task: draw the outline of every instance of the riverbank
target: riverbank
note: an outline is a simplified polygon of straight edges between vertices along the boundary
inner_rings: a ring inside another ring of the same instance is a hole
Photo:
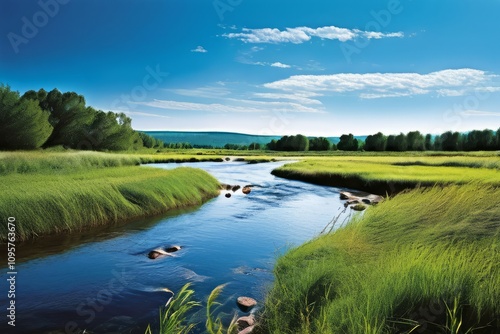
[[[7,217],[12,216],[16,218],[16,230],[18,241],[48,234],[77,231],[94,226],[159,214],[175,208],[198,205],[218,194],[219,184],[217,180],[204,171],[185,167],[169,171],[137,165],[146,162],[163,162],[182,158],[161,156],[152,158],[138,156],[89,152],[67,152],[61,153],[39,152],[1,152],[0,157],[0,173],[2,180],[0,187],[0,216]],[[0,228],[0,242],[6,242],[7,228],[4,223]]]
[[[412,330],[445,333],[464,333],[471,329],[476,333],[496,333],[500,328],[500,222],[500,188],[478,184],[470,184],[462,186],[454,185],[444,187],[421,188],[405,192],[387,200],[375,207],[369,208],[363,216],[333,233],[318,238],[290,251],[278,259],[274,272],[275,282],[266,300],[262,333],[404,333]]]
[[[288,164],[274,170],[272,174],[281,177],[323,185],[350,188],[369,192],[381,195],[398,193],[406,189],[412,189],[418,186],[425,186],[457,184],[466,184],[470,182],[474,182],[487,185],[500,186],[500,157],[494,153],[489,156],[421,156],[417,157],[385,156],[315,157],[307,158],[296,163]]]

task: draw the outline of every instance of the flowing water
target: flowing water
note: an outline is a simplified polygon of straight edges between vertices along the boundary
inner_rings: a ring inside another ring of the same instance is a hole
[[[276,257],[290,247],[298,245],[318,235],[334,216],[341,214],[340,222],[346,219],[349,212],[342,214],[343,206],[339,198],[340,189],[320,186],[275,177],[269,173],[284,162],[249,164],[241,162],[208,163],[156,164],[152,167],[171,169],[182,165],[205,169],[223,183],[235,185],[255,185],[247,196],[238,189],[229,199],[224,196],[225,192],[197,208],[175,211],[159,217],[111,226],[66,236],[53,236],[17,245],[16,328],[8,327],[5,318],[0,327],[0,333],[78,333],[84,330],[88,333],[143,333],[148,324],[158,320],[159,307],[172,295],[160,289],[166,288],[177,292],[186,282],[191,282],[198,300],[205,300],[212,289],[221,284],[227,283],[219,299],[223,305],[216,311],[231,317],[238,310],[234,300],[241,295],[251,296],[262,302],[266,291],[272,282],[272,270]],[[146,256],[151,249],[179,244],[183,248],[171,256],[151,260]],[[0,307],[6,315],[7,301],[6,268],[2,267],[2,290],[0,294]],[[192,320],[203,323],[203,309],[191,316]],[[2,258],[2,266],[8,261]]]

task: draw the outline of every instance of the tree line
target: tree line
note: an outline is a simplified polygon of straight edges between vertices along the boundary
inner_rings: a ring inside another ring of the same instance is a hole
[[[68,92],[62,93],[56,89],[48,92],[43,89],[36,91],[32,90],[28,91],[21,96],[18,92],[11,90],[9,86],[0,85],[0,149],[14,150],[19,149],[36,149],[42,147],[63,146],[67,148],[83,150],[108,150],[112,151],[136,149],[147,147],[164,146],[162,142],[146,134],[133,130],[131,126],[131,119],[123,113],[105,112],[86,105],[85,97],[74,92]]]
[[[452,132],[448,131],[440,135],[423,134],[418,131],[411,131],[406,134],[390,135],[387,136],[380,132],[366,137],[365,141],[358,140],[351,134],[345,134],[340,137],[340,141],[336,145],[330,142],[327,138],[321,137],[312,138],[310,139],[303,135],[289,136],[285,136],[278,140],[274,140],[266,145],[267,150],[284,151],[324,151],[329,150],[358,151],[393,151],[397,152],[408,151],[423,151],[427,150],[442,151],[477,151],[500,150],[500,127],[496,132],[488,129],[482,130],[474,130],[467,133]]]
[[[366,151],[422,151],[426,150],[443,151],[483,151],[500,150],[500,127],[496,132],[490,129],[480,130],[474,130],[467,133],[452,132],[448,131],[439,135],[434,136],[430,134],[423,135],[418,131],[411,131],[406,134],[392,135],[386,136],[380,132],[367,137],[364,144],[361,148]]]
[[[38,91],[31,90],[21,95],[8,87],[0,84],[0,149],[14,150],[19,149],[34,149],[42,147],[63,146],[67,148],[86,150],[108,150],[112,151],[148,148],[190,149],[202,147],[185,143],[166,143],[145,133],[132,130],[131,119],[123,113],[105,112],[86,105],[85,97],[74,92],[61,93],[57,88],[49,92],[42,89]],[[417,131],[387,136],[380,132],[366,137],[365,141],[359,140],[351,134],[343,134],[336,146],[325,137],[315,137],[309,138],[300,134],[282,137],[266,144],[252,143],[248,145],[227,144],[222,148],[237,150],[309,151],[341,150],[346,151],[422,151],[426,150],[445,151],[461,151],[500,150],[500,127],[496,132],[488,129],[471,131],[467,133],[453,132],[449,131],[439,135],[423,134]]]

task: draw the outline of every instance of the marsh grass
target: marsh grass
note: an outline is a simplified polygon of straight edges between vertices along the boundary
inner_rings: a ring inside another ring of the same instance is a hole
[[[191,283],[187,283],[181,289],[178,294],[171,297],[165,306],[160,309],[159,323],[157,332],[152,330],[149,324],[144,334],[185,334],[189,333],[196,328],[197,323],[191,323],[186,319],[194,307],[203,307],[202,303],[191,300],[195,292],[191,287]],[[234,316],[228,327],[225,327],[220,316],[214,314],[213,308],[220,304],[217,299],[227,284],[222,284],[213,289],[208,297],[205,309],[206,320],[204,329],[207,334],[229,334],[236,333],[237,329],[236,316]]]
[[[16,229],[18,240],[23,240],[46,234],[76,231],[112,222],[125,221],[145,216],[159,214],[175,208],[197,205],[218,194],[218,181],[204,171],[190,168],[180,168],[173,170],[166,170],[135,165],[141,163],[141,157],[90,152],[60,153],[34,153],[16,152],[0,154],[0,181],[0,217],[16,217]],[[6,225],[2,224],[0,228],[0,241],[5,241],[7,232]]]
[[[450,184],[466,184],[470,182],[500,186],[500,156],[496,155],[485,156],[422,156],[418,157],[390,156],[362,156],[340,157],[322,157],[306,158],[299,162],[288,164],[274,170],[273,174],[282,177],[303,180],[328,185],[354,188],[382,194],[400,192],[401,190],[414,188],[418,185],[431,186],[435,184],[445,185]]]
[[[195,328],[196,324],[188,323],[187,318],[188,313],[194,308],[201,307],[201,303],[192,300],[194,292],[195,291],[190,288],[191,284],[187,282],[181,289],[176,296],[174,295],[169,299],[164,307],[160,308],[158,330],[157,334],[188,334]],[[144,334],[152,334],[153,332],[149,324]],[[167,289],[166,291],[173,294],[173,292]]]
[[[500,329],[500,204],[500,189],[477,184],[461,185],[408,191],[368,209],[362,217],[332,233],[318,238],[291,251],[278,259],[275,269],[276,280],[266,300],[263,332],[270,333],[401,333],[429,331],[440,333],[494,333]]]

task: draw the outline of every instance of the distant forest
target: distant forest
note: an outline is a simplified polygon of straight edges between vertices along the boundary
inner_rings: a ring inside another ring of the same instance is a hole
[[[277,137],[266,144],[257,141],[246,145],[228,143],[223,146],[201,145],[194,145],[188,142],[167,143],[156,137],[161,135],[161,132],[152,132],[152,135],[132,129],[131,119],[123,113],[106,112],[87,106],[84,97],[74,92],[62,93],[56,89],[48,92],[43,89],[38,91],[31,90],[22,95],[12,90],[8,86],[0,85],[0,149],[9,150],[46,148],[56,146],[82,150],[115,151],[137,150],[143,148],[171,149],[220,148],[238,150],[303,151],[327,151],[332,150],[355,151],[422,151],[426,150],[443,151],[461,151],[500,150],[500,130],[476,130],[465,133],[447,131],[440,135],[422,134],[418,131],[385,136],[382,132],[367,136],[364,141],[350,134],[345,134],[340,137],[340,141],[336,144],[324,137],[308,137],[301,135]]]

